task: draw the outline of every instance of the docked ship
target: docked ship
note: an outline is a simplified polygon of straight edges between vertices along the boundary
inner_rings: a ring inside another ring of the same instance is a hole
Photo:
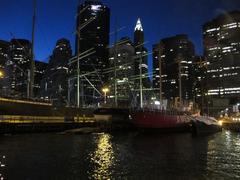
[[[147,110],[141,109],[143,110],[137,110],[132,112],[131,115],[133,122],[136,127],[145,131],[158,132],[177,132],[188,131],[190,126],[189,127],[190,123],[189,113],[181,111],[173,110],[174,111],[162,110]]]
[[[206,116],[195,116],[197,117],[193,117],[191,121],[191,131],[193,135],[205,134],[214,133],[221,131],[222,129],[221,125],[215,118]]]
[[[184,106],[182,102],[182,95],[181,64],[182,58],[181,60],[179,55],[179,59],[174,63],[178,63],[178,67],[179,69],[178,73],[179,79],[179,97],[175,97],[179,99],[179,101],[178,106],[176,106],[170,109],[167,108],[167,105],[164,106],[162,94],[162,73],[161,66],[163,49],[165,49],[161,46],[160,45],[158,58],[159,66],[159,86],[160,108],[158,107],[160,109],[145,109],[143,106],[143,100],[142,83],[141,76],[142,78],[141,69],[140,70],[140,105],[139,110],[134,110],[131,112],[131,116],[133,120],[134,125],[138,128],[146,130],[151,132],[153,131],[170,132],[189,131],[190,123],[191,119],[190,115],[191,113],[185,110]]]

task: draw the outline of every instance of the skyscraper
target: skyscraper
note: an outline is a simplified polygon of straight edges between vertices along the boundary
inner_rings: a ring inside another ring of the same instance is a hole
[[[150,92],[149,89],[151,85],[150,84],[150,80],[148,72],[148,51],[144,46],[144,31],[140,18],[138,18],[136,25],[134,29],[134,40],[135,54],[134,67],[135,65],[134,71],[135,87],[134,106],[138,106],[141,101],[141,96],[142,96],[143,104],[146,103],[150,96]]]
[[[240,62],[240,11],[234,11],[227,13],[221,14],[211,21],[204,24],[203,27],[204,54],[208,64],[207,69],[207,79],[206,77],[207,85],[207,95],[209,100],[213,106],[220,106],[222,100],[222,108],[223,108],[231,104],[239,103],[240,101]]]
[[[150,81],[148,75],[148,52],[146,48],[144,46],[144,32],[142,24],[140,18],[138,18],[134,31],[134,38],[135,56],[135,76],[138,77],[139,77],[137,82],[135,83],[139,84],[140,72],[140,67],[142,68],[142,73],[143,87],[145,88],[149,88],[150,86]],[[142,63],[140,66],[140,61]]]
[[[103,73],[104,69],[109,68],[108,48],[109,42],[110,20],[110,9],[101,2],[97,0],[86,0],[83,4],[79,5],[77,13],[76,41],[76,48],[75,55],[82,55],[80,58],[80,74],[88,74],[88,75],[80,79],[81,93],[81,106],[95,104],[99,102],[102,98],[101,90],[107,81],[107,74]],[[77,74],[77,61],[73,66],[72,75]],[[71,94],[71,97],[75,97],[75,106],[77,101],[77,90],[76,88],[75,94]],[[77,85],[77,78],[73,83],[72,87],[77,88],[76,83]],[[90,73],[94,71],[96,73]]]
[[[160,86],[160,71],[159,66],[161,69],[162,87],[162,95],[164,99],[171,100],[175,100],[175,98],[180,97],[180,82],[181,84],[181,96],[183,100],[193,100],[193,82],[192,77],[193,63],[195,55],[194,44],[188,39],[187,35],[177,35],[172,37],[166,38],[161,40],[160,43],[153,46],[153,69],[154,73],[153,82],[153,88],[155,88],[158,96],[160,92],[159,90]],[[159,53],[159,48],[162,48],[162,53]],[[161,57],[158,56],[161,55]],[[161,62],[158,61],[161,60]]]
[[[31,44],[28,40],[22,39],[12,39],[10,43],[9,56],[9,60],[7,61],[6,68],[7,72],[6,74],[6,78],[8,82],[8,90],[9,90],[8,94],[19,98],[24,98],[28,97],[30,90],[30,79],[31,59]]]
[[[132,42],[129,37],[125,37],[121,39],[110,49],[110,53],[109,57],[110,61],[110,66],[114,68],[116,64],[116,78],[115,75],[115,71],[110,71],[109,82],[109,86],[110,90],[109,94],[112,98],[111,99],[112,104],[115,104],[112,102],[114,102],[113,98],[115,98],[115,94],[117,97],[117,102],[118,106],[128,106],[132,103],[134,86],[134,70],[135,54],[135,50],[134,46]],[[116,95],[115,93],[115,89],[116,88]],[[116,87],[115,87],[115,83],[116,83]]]
[[[55,105],[59,106],[66,105],[67,101],[68,89],[68,78],[69,68],[68,61],[72,56],[72,52],[70,42],[66,39],[59,39],[57,42],[52,55],[50,58],[48,66],[43,80],[42,81],[41,86],[42,91],[41,93],[43,98],[46,99],[52,100]]]
[[[0,93],[6,95],[7,86],[6,77],[6,64],[8,60],[9,56],[9,42],[1,40],[0,41],[0,74],[1,72],[0,81],[0,91],[1,91]]]
[[[34,94],[35,98],[40,98],[41,96],[41,82],[43,79],[45,74],[46,68],[47,70],[48,63],[43,62],[39,61],[35,61],[34,78]]]

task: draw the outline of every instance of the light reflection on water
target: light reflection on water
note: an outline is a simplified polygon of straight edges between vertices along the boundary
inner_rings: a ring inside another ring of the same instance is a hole
[[[95,151],[89,154],[91,161],[93,164],[94,169],[91,171],[90,172],[90,177],[94,178],[95,179],[101,179],[103,178],[110,179],[111,175],[110,168],[113,167],[114,161],[114,155],[113,148],[111,142],[111,135],[107,134],[100,134],[95,140],[97,145]]]
[[[3,156],[0,156],[0,180],[4,180],[4,176],[3,173],[6,167],[6,163],[5,165],[6,160],[6,156],[5,155],[1,155]]]
[[[229,131],[224,131],[224,132],[220,134],[213,139],[208,142],[207,164],[208,173],[211,177],[215,177],[215,178],[219,177],[227,179],[239,179],[240,177],[240,135]]]
[[[145,135],[136,133],[118,134],[102,134],[66,136],[53,134],[25,135],[21,135],[6,137],[0,137],[0,174],[0,178],[9,179],[69,179],[240,179],[240,134],[224,131],[214,135],[197,137],[194,138],[189,134],[155,135]]]

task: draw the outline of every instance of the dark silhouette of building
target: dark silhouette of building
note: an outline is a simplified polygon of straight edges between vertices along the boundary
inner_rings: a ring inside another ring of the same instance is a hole
[[[207,86],[206,82],[207,64],[207,63],[204,57],[202,56],[195,56],[193,66],[193,74],[192,72],[193,81],[194,99],[194,100],[199,106],[203,108],[204,104],[204,101],[205,95],[207,92],[206,88],[205,87]]]
[[[222,108],[226,108],[230,104],[235,104],[240,102],[240,63],[240,11],[234,11],[227,13],[221,14],[211,21],[207,22],[203,26],[204,56],[207,62],[207,70],[206,87],[207,91],[206,95],[208,96],[206,101],[207,104],[211,104],[213,108],[217,109],[216,107]]]
[[[110,70],[109,83],[109,97],[113,97],[111,99],[112,104],[114,104],[115,100],[115,80],[116,82],[116,88],[117,102],[118,106],[126,106],[128,107],[130,105],[133,98],[134,88],[134,77],[135,73],[134,72],[135,68],[134,64],[135,60],[135,48],[132,42],[129,37],[124,37],[115,44],[110,50],[109,56],[110,66],[114,68],[111,71]],[[116,78],[115,75],[114,67],[116,66]]]
[[[7,86],[6,77],[6,64],[9,58],[9,42],[1,40],[0,41],[0,94],[5,95],[6,95]]]
[[[28,40],[22,39],[12,39],[10,43],[9,54],[9,59],[6,64],[6,79],[8,83],[8,95],[13,96],[19,98],[24,98],[28,97],[29,90],[31,61],[31,44]]]
[[[175,101],[180,96],[179,85],[179,79],[181,76],[182,92],[182,100],[193,100],[194,93],[193,88],[193,78],[192,73],[193,69],[193,65],[195,54],[194,46],[192,42],[188,39],[187,35],[177,35],[172,37],[166,38],[161,40],[160,43],[153,46],[153,70],[154,74],[153,79],[153,87],[159,98],[160,89],[159,91],[160,85],[160,76],[159,65],[161,65],[162,90],[162,95],[164,99],[171,100]],[[162,53],[159,53],[159,49],[162,49]],[[161,59],[161,64],[159,63],[159,59]]]
[[[150,80],[148,74],[148,52],[146,48],[144,46],[144,32],[142,24],[140,18],[138,18],[134,31],[134,38],[135,56],[135,76],[138,77],[139,77],[137,82],[135,83],[139,84],[140,72],[140,60],[142,63],[141,67],[142,69],[142,73],[143,87],[145,88],[149,88],[150,86]]]
[[[39,61],[35,61],[34,77],[34,94],[35,98],[40,98],[41,96],[41,82],[43,79],[45,74],[46,68],[47,70],[48,63],[43,62]]]
[[[143,104],[146,104],[149,99],[150,99],[151,95],[150,90],[149,92],[151,85],[148,70],[148,51],[144,46],[144,32],[142,24],[140,18],[138,18],[134,31],[134,39],[135,55],[134,62],[135,66],[134,71],[135,87],[134,98],[132,104],[134,106],[139,106],[140,100],[140,77],[141,77],[142,85],[143,100]],[[140,74],[140,67],[141,68],[141,72]],[[140,75],[141,73],[142,75],[142,78]]]
[[[65,105],[67,104],[68,96],[68,77],[69,69],[68,60],[72,57],[72,53],[71,46],[69,41],[65,39],[61,39],[57,41],[57,42],[54,50],[52,56],[50,56],[49,64],[48,65],[44,78],[41,83],[41,95],[44,99],[53,101],[54,105],[59,106]]]
[[[89,74],[85,78],[81,78],[81,106],[95,104],[99,102],[102,99],[101,90],[106,83],[108,78],[106,74],[103,73],[104,69],[109,68],[109,61],[108,52],[110,24],[110,9],[99,1],[95,0],[86,0],[83,4],[79,5],[77,13],[76,43],[76,48],[75,55],[82,55],[84,54],[84,58],[81,56],[80,65],[80,74]],[[71,91],[72,92],[71,97],[74,100],[71,100],[73,105],[77,104],[77,92],[76,88],[77,80],[75,77],[75,81],[72,81],[71,89],[76,89]],[[72,73],[72,77],[76,76],[77,72],[77,61],[73,66]],[[99,71],[91,74],[94,71]],[[86,55],[90,53],[92,54],[90,55]],[[90,52],[88,50],[92,49]],[[89,53],[85,53],[87,51]]]

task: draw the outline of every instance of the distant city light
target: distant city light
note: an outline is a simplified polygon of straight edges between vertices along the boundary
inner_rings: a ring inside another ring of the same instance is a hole
[[[155,105],[160,105],[161,104],[160,101],[155,101],[155,103],[154,101]]]
[[[91,10],[95,11],[95,12],[100,10],[101,6],[102,5],[91,5]]]

